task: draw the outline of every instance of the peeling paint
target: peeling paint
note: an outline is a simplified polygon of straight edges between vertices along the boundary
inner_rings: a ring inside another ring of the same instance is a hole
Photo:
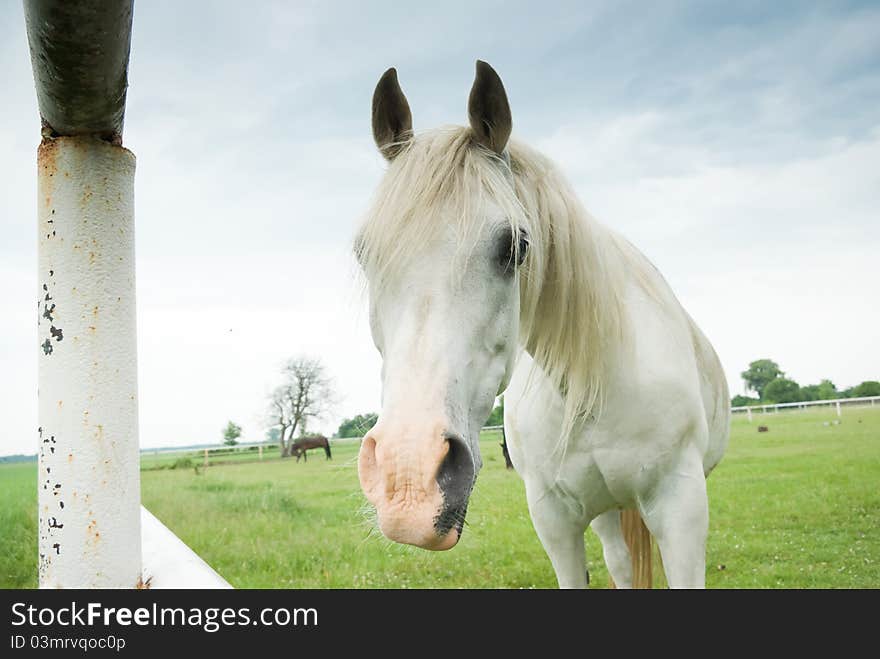
[[[129,587],[140,575],[139,467],[136,398],[129,395],[137,391],[133,208],[134,159],[131,152],[91,138],[58,137],[44,141],[38,152],[38,266],[39,418],[39,521],[40,587]]]

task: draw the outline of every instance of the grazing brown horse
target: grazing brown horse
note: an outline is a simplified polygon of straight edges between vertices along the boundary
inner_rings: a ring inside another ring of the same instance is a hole
[[[322,435],[314,435],[316,436],[303,437],[295,441],[291,447],[291,455],[295,455],[298,463],[301,457],[307,462],[307,451],[316,448],[323,448],[325,452],[327,460],[330,460],[332,457],[328,438]]]

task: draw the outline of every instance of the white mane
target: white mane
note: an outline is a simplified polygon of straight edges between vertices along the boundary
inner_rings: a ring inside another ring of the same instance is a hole
[[[514,230],[522,228],[528,232],[530,247],[521,271],[520,343],[558,386],[565,400],[564,437],[578,420],[600,412],[609,369],[626,333],[622,302],[624,286],[634,279],[654,294],[655,271],[648,261],[627,242],[591,218],[555,165],[543,155],[513,140],[508,145],[510,164],[474,142],[470,128],[452,127],[420,133],[391,162],[357,239],[356,251],[369,280],[372,295],[381,295],[388,282],[442,230],[440,215],[447,219],[451,210],[461,254],[466,257],[483,232],[482,199],[489,198],[501,208]]]

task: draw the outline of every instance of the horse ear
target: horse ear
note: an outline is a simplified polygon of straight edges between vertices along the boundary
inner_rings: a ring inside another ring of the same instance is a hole
[[[477,142],[500,155],[504,151],[512,130],[512,117],[506,93],[502,81],[494,69],[484,61],[478,60],[476,64],[476,76],[469,96],[468,109],[470,125]]]
[[[396,69],[392,67],[383,74],[376,86],[372,101],[372,127],[374,139],[381,153],[390,161],[404,148],[412,136],[412,116],[407,100],[399,85]]]

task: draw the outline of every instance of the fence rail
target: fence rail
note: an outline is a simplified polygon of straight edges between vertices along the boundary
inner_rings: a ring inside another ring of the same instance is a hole
[[[777,413],[782,409],[804,409],[808,407],[824,406],[835,407],[837,416],[842,416],[842,407],[864,405],[875,406],[880,399],[880,396],[832,399],[813,401],[807,401],[773,404],[762,404],[747,406],[736,406],[731,408],[731,412],[735,414],[740,413],[745,413],[751,421],[753,413],[759,413],[766,414],[772,411]]]
[[[233,462],[279,458],[279,447],[276,442],[242,442],[232,446],[224,444],[208,445],[193,445],[178,447],[140,448],[141,469],[169,468],[177,458],[183,459],[188,458],[192,466],[201,466],[206,467],[213,463]],[[331,447],[340,444],[359,443],[363,437],[350,437],[348,438],[330,438]],[[481,431],[497,432],[503,429],[502,425],[484,426]],[[186,463],[179,463],[179,466],[191,466]]]

